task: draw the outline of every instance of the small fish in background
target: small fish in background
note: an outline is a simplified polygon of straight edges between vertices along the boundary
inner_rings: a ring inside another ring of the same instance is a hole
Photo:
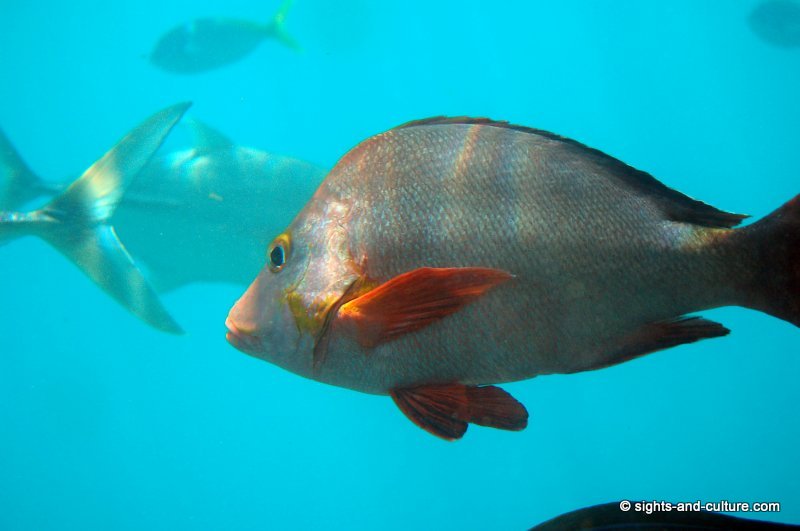
[[[109,295],[142,320],[159,329],[173,333],[182,333],[181,329],[163,306],[157,295],[120,240],[111,221],[123,195],[135,177],[148,162],[189,107],[188,102],[167,108],[153,115],[128,134],[59,195],[39,209],[27,212],[0,212],[0,245],[16,237],[33,235],[42,238],[68,258]],[[6,153],[5,162],[20,164],[22,159],[10,157]],[[34,183],[40,180],[31,178],[32,172],[25,178]],[[18,175],[20,171],[11,171],[10,175]],[[5,147],[11,146],[6,140]]]
[[[800,326],[800,195],[761,221],[740,229],[731,229],[747,216],[724,212],[665,186],[650,175],[579,143],[547,132],[485,119],[439,117],[410,123],[363,141],[337,163],[304,209],[267,249],[265,268],[231,310],[226,322],[228,342],[241,350],[311,379],[367,393],[389,395],[410,420],[434,435],[450,440],[462,437],[470,423],[510,430],[524,430],[529,416],[524,406],[495,384],[527,379],[538,375],[598,370],[662,349],[729,334],[725,326],[687,313],[728,305],[751,307]]]
[[[800,3],[794,0],[768,0],[757,5],[751,13],[748,19],[750,26],[754,33],[764,41],[774,46],[786,48],[795,48],[800,47]]]
[[[234,144],[226,135],[195,119],[187,118],[182,121],[192,135],[191,147],[159,151],[139,172],[132,166],[122,188],[114,191],[114,208],[103,219],[136,263],[136,269],[145,276],[156,291],[162,293],[196,282],[226,282],[247,285],[263,266],[264,250],[273,234],[281,230],[308,200],[325,175],[325,169],[301,160]],[[66,189],[66,185],[44,183],[25,163],[7,138],[0,132],[0,190],[12,191],[0,196],[4,210],[14,210],[36,197],[54,195]],[[133,147],[128,144],[146,139],[146,125],[139,135],[129,135],[114,149],[127,151]],[[143,320],[160,328],[165,328],[161,320],[150,317]],[[0,218],[9,222],[22,214],[0,213]],[[60,232],[50,236],[50,241],[67,236]],[[28,234],[19,231],[7,234],[7,238]],[[141,318],[132,302],[125,305]],[[124,283],[122,276],[113,282]]]
[[[293,1],[287,0],[270,22],[265,24],[251,21],[221,18],[208,18],[198,19],[173,29],[160,38],[150,56],[151,63],[164,70],[182,74],[192,74],[212,70],[238,61],[250,53],[265,39],[275,39],[292,49],[299,50],[299,46],[293,38],[289,36],[284,27],[286,15]]]
[[[649,514],[645,512],[633,510],[624,511],[620,509],[621,502],[613,502],[584,508],[567,513],[532,527],[530,531],[611,531],[615,530],[638,531],[682,530],[712,531],[779,530],[798,530],[800,526],[739,517],[726,514],[706,511],[655,511]]]

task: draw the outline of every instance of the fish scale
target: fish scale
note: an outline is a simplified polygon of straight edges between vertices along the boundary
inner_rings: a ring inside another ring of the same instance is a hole
[[[638,325],[675,316],[704,306],[687,307],[666,302],[651,312],[653,295],[648,292],[655,278],[666,278],[678,266],[628,269],[611,291],[620,295],[610,300],[601,293],[590,292],[590,308],[560,292],[564,277],[578,280],[589,290],[594,279],[613,277],[605,266],[593,259],[597,249],[589,247],[599,234],[616,234],[616,255],[607,260],[613,270],[616,263],[646,264],[668,259],[669,255],[648,256],[663,238],[660,216],[652,212],[652,224],[643,219],[641,202],[620,200],[620,190],[607,178],[581,179],[580,187],[571,186],[578,179],[574,166],[557,159],[553,169],[541,163],[541,179],[531,179],[526,163],[532,151],[545,150],[555,144],[546,138],[538,150],[516,140],[523,133],[484,125],[402,128],[381,137],[370,152],[368,166],[397,168],[396,160],[404,160],[415,169],[401,180],[386,172],[386,181],[367,188],[363,182],[370,171],[349,172],[345,167],[326,192],[341,198],[353,197],[355,241],[369,242],[366,252],[369,258],[365,275],[380,281],[422,265],[448,267],[466,264],[504,269],[517,276],[513,285],[503,286],[456,317],[425,330],[413,341],[406,337],[374,349],[366,363],[354,362],[358,369],[379,374],[373,392],[385,392],[389,387],[415,385],[437,374],[445,381],[501,382],[503,376],[513,372],[518,380],[542,373],[575,370],[574,362],[593,352],[598,338],[611,328],[630,330]],[[442,181],[461,153],[447,146],[462,145],[469,135],[481,136],[483,149],[474,147],[469,170],[461,173],[461,181],[469,184],[450,194]],[[318,377],[346,385],[350,354],[349,338],[342,338],[342,368],[332,358]],[[469,347],[487,354],[466,362],[459,338],[465,329],[487,330],[483,344]],[[438,228],[444,221],[454,227],[425,247],[410,245],[421,226]],[[514,324],[505,347],[485,315],[503,315]],[[498,214],[497,201],[528,207],[517,211],[517,231]],[[528,241],[528,252],[506,253],[505,241]],[[367,214],[374,209],[393,213],[375,225]],[[606,203],[614,214],[609,216],[595,210]],[[535,295],[541,291],[560,294],[547,300]],[[560,353],[558,360],[547,359],[555,344]],[[483,223],[490,238],[475,237]],[[419,376],[416,360],[430,368]],[[607,316],[600,323],[592,322],[598,311]],[[503,189],[520,191],[516,197],[503,194]],[[393,195],[380,192],[391,184]],[[518,302],[509,308],[509,298],[513,296]],[[626,203],[640,208],[622,210]],[[548,316],[564,316],[553,323]],[[419,146],[434,146],[429,152]],[[432,211],[435,216],[417,216]],[[460,360],[454,368],[449,360]],[[535,334],[536,328],[550,331]],[[358,160],[349,168],[358,169]],[[566,178],[550,177],[566,173]],[[723,264],[711,268],[719,271]]]
[[[753,307],[798,324],[800,216],[797,199],[755,225],[739,230],[730,229],[745,216],[725,213],[664,186],[655,179],[593,149],[546,132],[481,119],[437,118],[401,126],[365,141],[343,157],[287,230],[293,248],[285,263],[268,266],[230,312],[228,339],[248,352],[310,378],[364,392],[391,395],[402,411],[421,427],[447,439],[459,438],[470,422],[505,429],[522,429],[527,421],[525,409],[504,391],[480,387],[554,373],[570,373],[609,366],[653,351],[729,333],[722,325],[685,314],[732,303]],[[769,267],[776,271],[773,279],[758,283],[759,271]],[[287,294],[300,303],[285,312]],[[296,325],[318,321],[318,327]]]

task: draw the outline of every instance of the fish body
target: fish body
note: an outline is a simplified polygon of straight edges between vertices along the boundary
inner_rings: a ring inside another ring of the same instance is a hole
[[[274,38],[293,48],[298,46],[284,31],[283,24],[290,3],[286,2],[274,19],[267,24],[244,20],[221,18],[205,18],[197,19],[172,29],[162,36],[155,46],[150,58],[152,63],[162,69],[176,73],[189,74],[212,70],[238,61],[253,51],[265,39]]]
[[[161,293],[195,282],[228,282],[246,285],[263,265],[263,253],[271,235],[280,230],[307,201],[324,176],[325,170],[305,161],[237,145],[221,133],[195,120],[190,123],[194,147],[157,153],[137,170],[126,172],[124,182],[106,180],[109,190],[120,187],[114,194],[113,208],[105,213],[101,226],[114,230],[114,239],[132,261],[139,276],[146,277],[148,286]],[[38,196],[50,197],[51,201],[70,188],[66,185],[46,184],[30,170],[5,136],[0,132],[0,175],[0,186],[15,193],[2,196],[6,212],[0,213],[0,234],[10,238],[31,234],[21,229],[25,213],[12,212]],[[57,247],[70,240],[74,225],[68,225],[50,233],[46,239]],[[114,149],[129,151],[135,142],[145,143],[150,137],[144,133],[123,139]],[[108,270],[103,277],[115,277],[112,285],[123,286],[130,273]],[[161,329],[178,330],[173,321],[144,319]],[[130,311],[141,317],[137,301],[123,303]],[[92,194],[72,192],[88,205],[93,201]],[[161,129],[151,125],[152,135],[167,136]],[[78,203],[75,212],[85,208]]]
[[[751,28],[761,39],[770,44],[778,47],[791,48],[800,47],[800,4],[794,0],[768,0],[757,5],[751,13],[748,19]]]
[[[251,52],[270,34],[269,27],[248,21],[214,18],[195,20],[173,29],[164,35],[158,42],[151,56],[151,61],[157,66],[165,70],[181,73],[194,73],[214,69],[237,61]]]
[[[368,393],[390,394],[403,412],[423,428],[448,439],[461,437],[468,422],[520,430],[528,418],[523,406],[494,385],[544,374],[577,372],[609,366],[652,351],[728,333],[720,324],[684,315],[704,309],[736,304],[758,308],[800,325],[800,278],[793,244],[800,236],[798,199],[786,206],[777,230],[774,220],[740,230],[731,230],[744,216],[726,213],[667,188],[652,177],[598,151],[549,133],[481,119],[436,118],[412,123],[366,140],[341,159],[293,223],[267,250],[268,264],[230,312],[228,338],[234,346],[306,377]],[[764,238],[789,238],[791,250],[778,258],[781,279],[796,291],[773,300],[785,288],[763,278]]]
[[[180,333],[181,329],[165,309],[156,293],[119,238],[111,220],[124,194],[136,176],[148,163],[191,104],[184,103],[171,106],[153,115],[131,131],[73,182],[41,208],[26,212],[0,212],[0,244],[25,236],[37,236],[45,240],[70,260],[102,289],[139,318],[155,327],[168,332]],[[22,163],[17,156],[12,163]]]
[[[156,157],[140,174],[125,196],[111,221],[133,256],[142,263],[156,289],[163,292],[194,282],[228,282],[246,285],[264,264],[264,251],[272,235],[278,232],[308,200],[325,175],[325,170],[306,161],[232,144],[205,146],[172,152]]]

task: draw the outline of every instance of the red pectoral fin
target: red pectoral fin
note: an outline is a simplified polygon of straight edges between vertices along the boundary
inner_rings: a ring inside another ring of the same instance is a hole
[[[449,440],[460,439],[466,431],[469,423],[502,429],[516,431],[524,429],[527,425],[528,414],[524,406],[501,388],[490,386],[469,386],[461,384],[447,384],[422,386],[392,390],[390,393],[395,403],[407,417],[420,427],[436,436]]]
[[[415,331],[451,314],[482,295],[491,288],[513,277],[510,273],[500,270],[487,268],[420,268],[400,275],[341,306],[337,315],[343,322],[354,324],[359,342],[364,346],[371,347],[394,338],[399,335]]]

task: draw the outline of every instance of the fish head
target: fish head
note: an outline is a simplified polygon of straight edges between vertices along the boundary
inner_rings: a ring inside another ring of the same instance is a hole
[[[311,375],[315,347],[326,331],[330,320],[350,288],[360,278],[358,262],[351,254],[347,228],[350,215],[350,206],[346,201],[326,200],[315,196],[285,232],[276,237],[266,250],[266,263],[256,279],[232,308],[226,321],[228,341],[239,350],[302,375]]]

